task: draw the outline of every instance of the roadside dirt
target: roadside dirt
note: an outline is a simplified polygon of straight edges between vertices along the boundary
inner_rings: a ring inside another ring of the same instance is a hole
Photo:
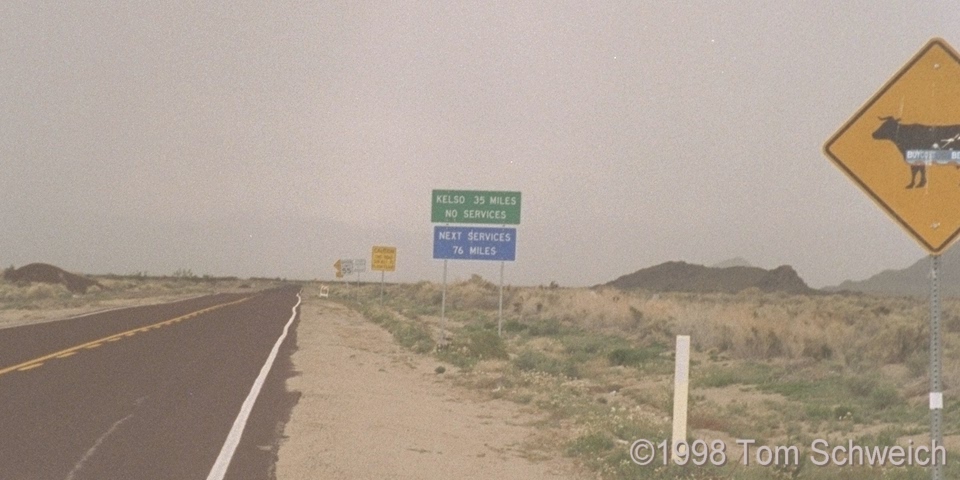
[[[461,390],[435,372],[438,361],[410,353],[395,344],[390,334],[340,305],[322,300],[307,288],[298,329],[298,350],[292,358],[299,375],[288,380],[287,389],[303,393],[284,431],[276,472],[277,480],[324,479],[568,479],[581,478],[571,461],[563,457],[542,459],[542,454],[527,454],[525,446],[536,434],[535,417],[521,411],[518,405],[502,400],[478,401],[475,394]]]

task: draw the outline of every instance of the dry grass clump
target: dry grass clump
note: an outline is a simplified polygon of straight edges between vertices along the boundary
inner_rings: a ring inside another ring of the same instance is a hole
[[[73,296],[65,286],[58,284],[54,284],[36,283],[22,286],[9,282],[0,280],[0,302],[7,308],[12,308],[16,305],[38,300],[49,299],[62,299],[69,298]]]
[[[732,358],[757,360],[790,359],[834,360],[853,365],[868,363],[904,363],[925,350],[928,336],[926,304],[918,300],[862,296],[827,295],[807,296],[746,291],[736,295],[710,294],[627,292],[610,289],[526,289],[514,293],[512,313],[519,319],[554,318],[589,329],[669,344],[677,334],[691,335],[695,348]],[[951,309],[947,311],[946,330],[960,332],[960,316]]]

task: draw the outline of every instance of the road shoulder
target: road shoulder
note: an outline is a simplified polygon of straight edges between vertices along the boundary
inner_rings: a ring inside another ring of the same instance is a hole
[[[288,380],[287,389],[302,393],[285,429],[276,471],[279,480],[310,478],[339,479],[389,478],[400,479],[449,478],[559,479],[574,478],[572,464],[565,457],[536,461],[525,458],[523,446],[536,431],[530,424],[535,418],[521,411],[518,405],[502,400],[477,401],[476,396],[460,390],[434,372],[437,361],[402,350],[388,333],[340,305],[320,300],[315,292],[307,288],[298,329],[298,350],[293,356],[294,367],[300,374]]]

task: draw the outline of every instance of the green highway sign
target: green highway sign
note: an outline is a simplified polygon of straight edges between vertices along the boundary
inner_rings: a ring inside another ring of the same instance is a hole
[[[432,190],[432,223],[498,224],[505,225],[516,225],[520,224],[521,192],[491,191],[440,190]]]

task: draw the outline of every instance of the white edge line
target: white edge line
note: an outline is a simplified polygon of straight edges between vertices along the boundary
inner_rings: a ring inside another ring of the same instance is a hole
[[[288,334],[288,330],[296,316],[296,310],[302,300],[298,291],[297,296],[298,300],[292,309],[292,314],[281,335],[276,342],[245,400],[242,405],[217,459],[206,480],[222,480],[226,474],[244,430],[249,416],[278,353],[280,346]]]

